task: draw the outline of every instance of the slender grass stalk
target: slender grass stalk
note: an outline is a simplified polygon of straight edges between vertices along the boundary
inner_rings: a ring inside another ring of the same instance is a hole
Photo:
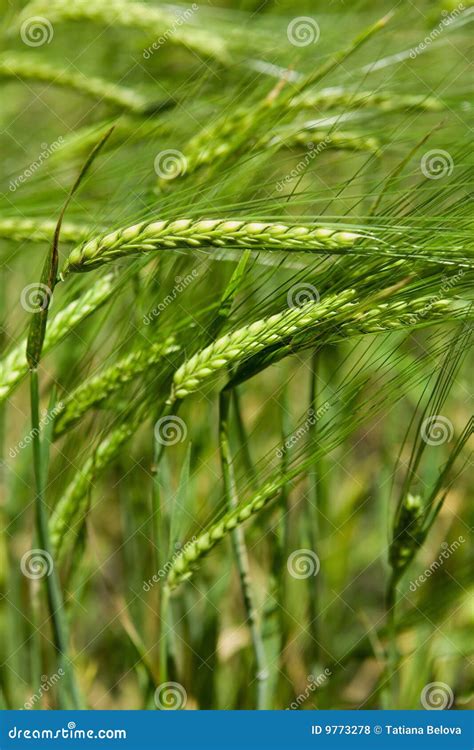
[[[41,439],[40,406],[38,376],[38,369],[44,347],[51,298],[56,285],[59,255],[58,251],[61,228],[65,213],[73,197],[103,144],[109,138],[110,130],[91,152],[74,183],[64,203],[57,222],[52,243],[44,262],[38,292],[39,297],[36,308],[32,313],[26,345],[26,358],[30,374],[30,401],[32,428],[33,459],[36,487],[35,505],[36,513],[36,531],[40,546],[52,571],[46,577],[46,587],[55,643],[68,683],[74,708],[81,708],[79,692],[75,680],[74,672],[68,654],[68,631],[59,579],[55,565],[49,527],[48,515],[45,503],[45,490],[49,460],[49,444],[51,435],[42,443]],[[45,296],[41,295],[41,288],[49,291]]]
[[[169,530],[163,504],[162,490],[160,482],[161,475],[158,469],[162,446],[154,433],[153,449],[152,482],[152,494],[151,498],[152,504],[152,558],[154,562],[155,570],[162,570],[166,560],[167,541],[169,540]],[[168,648],[167,625],[169,617],[169,592],[166,586],[159,586],[157,592],[157,609],[158,613],[157,626],[160,630],[159,651],[159,669],[160,685],[168,682]]]
[[[398,705],[399,689],[398,668],[400,656],[397,644],[397,614],[396,609],[398,600],[397,591],[397,582],[395,577],[392,573],[388,582],[385,600],[385,620],[388,640],[387,657],[387,668],[389,684],[390,700],[390,705],[386,708],[396,709]]]
[[[315,553],[322,538],[322,523],[323,515],[319,493],[320,471],[320,463],[315,459],[308,473],[308,496],[306,500],[305,508],[307,519],[307,533],[310,547]],[[310,615],[309,629],[313,638],[317,663],[321,653],[321,641],[322,629],[318,618],[323,608],[321,593],[321,570],[318,575],[314,581],[310,578],[308,582],[309,587],[308,600]],[[318,397],[319,389],[319,362],[320,352],[316,351],[311,355],[310,374],[309,403],[309,412],[312,416],[309,422],[310,444],[316,444],[317,426],[319,411],[319,401]]]
[[[238,388],[233,388],[231,391],[233,398],[233,405],[234,409],[236,430],[239,442],[240,454],[242,457],[246,472],[254,490],[258,488],[258,478],[256,469],[251,457],[249,446],[249,441],[243,417],[240,394]]]
[[[39,407],[38,367],[43,353],[51,299],[56,285],[59,255],[58,250],[61,227],[65,213],[76,191],[102,145],[110,135],[111,130],[91,152],[64,203],[57,222],[52,243],[44,262],[40,282],[37,289],[37,298],[30,325],[26,345],[26,360],[30,373],[30,394],[34,441],[33,449],[37,490],[37,521],[39,541],[45,544],[45,552],[54,568],[53,559],[50,552],[51,546],[46,512],[43,507],[43,493],[46,480],[41,459],[41,453]],[[61,594],[58,581],[54,576],[51,584],[46,583],[51,607],[57,603],[62,607]],[[62,654],[65,646],[64,629],[60,630],[58,623],[55,622],[56,641],[58,645],[58,649]],[[47,446],[46,459],[46,466],[49,461],[49,446]],[[40,293],[46,289],[46,294]]]
[[[8,631],[9,615],[7,604],[7,589],[10,573],[10,566],[7,529],[8,523],[7,498],[7,474],[5,458],[7,441],[6,414],[5,404],[0,403],[0,620],[2,624],[0,631],[2,635],[0,649],[0,658],[2,664],[6,663],[10,641],[10,632]],[[6,309],[6,276],[3,269],[0,272],[0,349],[3,349],[6,337],[6,331],[4,324]],[[9,670],[0,669],[0,701],[3,708],[12,708],[11,691],[11,679]]]
[[[31,599],[31,614],[33,634],[30,657],[31,677],[31,684],[37,685],[41,684],[41,676],[42,674],[41,663],[41,587],[39,581],[33,580],[29,582],[29,591]]]
[[[188,449],[181,474],[177,493],[168,512],[165,504],[163,486],[164,473],[160,468],[161,460],[163,456],[163,444],[158,435],[154,430],[153,453],[153,472],[152,503],[153,509],[152,530],[154,534],[154,543],[158,548],[153,555],[156,560],[157,570],[163,571],[168,556],[176,553],[184,506],[188,489],[191,453],[191,445]],[[158,602],[157,612],[158,616],[157,626],[160,632],[159,643],[159,664],[160,684],[166,683],[170,677],[177,673],[177,660],[174,639],[173,612],[169,589],[163,585],[159,585],[157,594]]]
[[[169,663],[168,659],[169,653],[169,641],[168,632],[170,625],[170,590],[166,585],[160,588],[160,635],[159,648],[160,684],[166,683],[169,678]]]
[[[231,533],[232,542],[239,575],[241,591],[251,636],[255,665],[255,678],[257,682],[257,709],[262,710],[268,707],[267,703],[268,699],[267,693],[268,671],[266,663],[266,658],[257,611],[255,606],[248,554],[244,533],[242,527],[237,527]],[[229,412],[231,393],[223,391],[220,396],[219,416],[220,453],[226,503],[229,510],[235,510],[239,504],[234,470],[229,439]]]
[[[272,709],[277,705],[277,694],[278,677],[283,667],[282,660],[288,633],[288,628],[286,620],[287,613],[286,590],[286,578],[282,573],[288,553],[289,511],[289,486],[284,483],[276,500],[278,516],[272,531],[271,544],[271,565],[267,599],[264,606],[262,620],[262,636],[268,658],[269,677],[268,682],[269,704]],[[285,387],[282,395],[281,404],[281,444],[284,445],[287,438],[291,433],[289,414],[288,392]],[[289,469],[287,452],[283,451],[280,470],[282,476],[287,475]]]
[[[40,429],[38,374],[36,369],[31,369],[30,376],[31,415],[33,442],[33,461],[36,484],[35,504],[36,514],[36,529],[39,547],[44,551],[47,560],[51,561],[51,573],[45,577],[45,581],[56,650],[57,650],[61,666],[67,676],[68,687],[71,694],[71,707],[77,709],[81,708],[81,701],[79,691],[76,684],[73,667],[69,655],[68,640],[69,640],[67,623],[62,595],[57,572],[54,563],[54,556],[48,526],[48,516],[44,496],[44,491],[46,480],[46,464],[44,451],[41,444]],[[64,707],[70,707],[66,702]]]

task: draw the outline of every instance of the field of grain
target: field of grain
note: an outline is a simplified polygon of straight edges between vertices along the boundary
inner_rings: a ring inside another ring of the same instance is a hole
[[[217,709],[473,708],[472,491],[473,166],[471,49],[473,9],[470,2],[339,2],[220,0],[181,5],[133,0],[0,0],[0,152],[0,708]]]

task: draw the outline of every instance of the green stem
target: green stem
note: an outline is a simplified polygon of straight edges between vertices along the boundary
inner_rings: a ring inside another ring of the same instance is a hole
[[[310,548],[315,551],[321,536],[321,520],[318,476],[319,468],[316,459],[309,468],[308,475],[309,490],[306,505],[306,512],[308,521],[307,530]],[[320,624],[318,620],[318,613],[321,607],[320,572],[318,577],[308,579],[310,589],[308,598],[310,619],[309,628],[315,647],[316,660],[319,660],[321,650],[320,639]],[[309,401],[310,413],[313,417],[313,421],[310,425],[309,430],[311,436],[310,445],[315,444],[315,436],[317,428],[316,417],[318,406],[318,390],[317,386],[318,372],[318,353],[314,352],[311,359],[311,371]]]
[[[164,585],[160,587],[161,596],[160,599],[160,615],[161,629],[162,633],[159,644],[160,668],[159,672],[160,676],[160,684],[167,682],[169,674],[168,667],[168,631],[170,596],[169,589]]]
[[[231,535],[239,574],[241,590],[250,631],[255,663],[257,686],[257,710],[267,709],[267,692],[268,672],[264,647],[254,601],[247,548],[242,527],[238,527],[231,532]],[[220,413],[219,417],[220,437],[220,448],[225,496],[229,510],[237,507],[238,501],[234,470],[230,453],[229,434],[228,435],[229,418],[230,393],[222,391],[220,397]]]
[[[7,539],[8,517],[3,498],[6,494],[3,465],[0,464],[0,591],[0,664],[6,665],[10,654],[13,649],[11,641],[12,632],[11,621],[11,612],[12,608],[9,604],[7,583],[11,574],[10,567],[10,551]],[[13,708],[11,679],[13,671],[5,667],[0,667],[0,689],[3,696],[4,708]],[[0,457],[3,458],[4,416],[4,410],[0,406]]]
[[[7,489],[5,461],[6,418],[5,407],[1,403],[0,408],[0,566],[0,631],[1,635],[0,656],[0,663],[5,664],[7,660],[10,646],[10,641],[7,588],[7,583],[9,575],[9,551],[8,536],[6,532],[8,525],[8,514],[6,505]],[[2,699],[0,703],[1,708],[9,708],[11,703],[10,696],[10,669],[0,669],[0,689]],[[6,298],[5,291],[6,287],[3,269],[0,273],[0,296],[2,300],[0,315],[2,324],[4,320],[4,306],[3,302]],[[2,325],[0,325],[0,351],[4,349],[6,336]]]
[[[396,616],[397,594],[397,579],[392,572],[387,587],[385,605],[388,643],[387,652],[387,666],[390,700],[389,709],[396,709],[398,706],[398,687],[397,671],[399,659],[396,636]]]
[[[43,671],[41,667],[42,660],[41,655],[41,619],[40,615],[41,611],[40,581],[32,580],[30,582],[29,591],[31,607],[31,616],[33,636],[31,646],[30,665],[31,685],[39,685],[41,682],[41,678]],[[45,707],[40,704],[36,708],[40,709]]]
[[[158,469],[165,450],[166,444],[164,441],[155,440],[154,445],[154,455],[153,460],[152,473],[158,475]],[[162,410],[160,419],[164,419],[170,416],[176,416],[180,405],[180,400],[170,397]]]
[[[242,458],[247,474],[252,486],[253,490],[257,490],[258,486],[258,477],[250,454],[249,447],[248,438],[242,415],[240,396],[238,388],[233,388],[232,391],[234,411],[235,422]]]
[[[81,702],[79,693],[75,680],[72,664],[68,655],[68,631],[63,600],[52,552],[52,547],[49,535],[48,517],[44,499],[44,490],[46,482],[46,462],[43,454],[40,436],[40,420],[38,374],[36,369],[31,369],[30,374],[30,387],[33,459],[36,488],[35,506],[36,530],[39,546],[44,552],[48,561],[51,565],[51,573],[45,576],[48,604],[52,623],[54,643],[59,656],[60,665],[64,670],[72,698],[72,708],[77,709],[81,708]],[[60,704],[64,704],[62,691],[58,691]],[[67,709],[69,706],[63,705]]]
[[[158,469],[164,446],[155,438],[154,445],[152,502],[153,511],[152,518],[153,548],[153,557],[155,570],[160,570],[164,564],[166,556],[166,540],[167,534],[166,521],[162,501],[160,481],[160,476]],[[166,586],[160,585],[158,589],[158,604],[160,637],[159,644],[159,674],[160,684],[168,681],[168,637],[167,628],[169,605],[169,592]]]
[[[162,536],[162,526],[161,499],[159,477],[155,460],[152,467],[151,512],[151,555],[153,572],[161,569],[161,561],[163,557]],[[153,598],[154,604],[158,613],[157,620],[157,628],[161,632],[160,621],[161,623],[162,597],[162,587],[158,585],[156,592],[153,590]],[[160,649],[158,654],[159,664],[159,669],[161,669],[161,639],[159,643]],[[154,443],[154,459],[156,455],[156,440]]]
[[[152,493],[153,513],[152,529],[154,536],[154,543],[159,548],[154,550],[153,556],[157,570],[162,570],[167,560],[170,530],[168,519],[166,515],[162,493],[159,468],[163,455],[165,445],[155,438],[154,442],[153,479],[153,489]],[[159,629],[160,633],[158,657],[159,661],[159,675],[160,685],[168,681],[171,673],[176,672],[175,660],[171,645],[170,633],[172,628],[170,590],[163,583],[158,586],[158,597]],[[163,411],[163,416],[168,416],[172,413],[173,405],[171,405]]]

